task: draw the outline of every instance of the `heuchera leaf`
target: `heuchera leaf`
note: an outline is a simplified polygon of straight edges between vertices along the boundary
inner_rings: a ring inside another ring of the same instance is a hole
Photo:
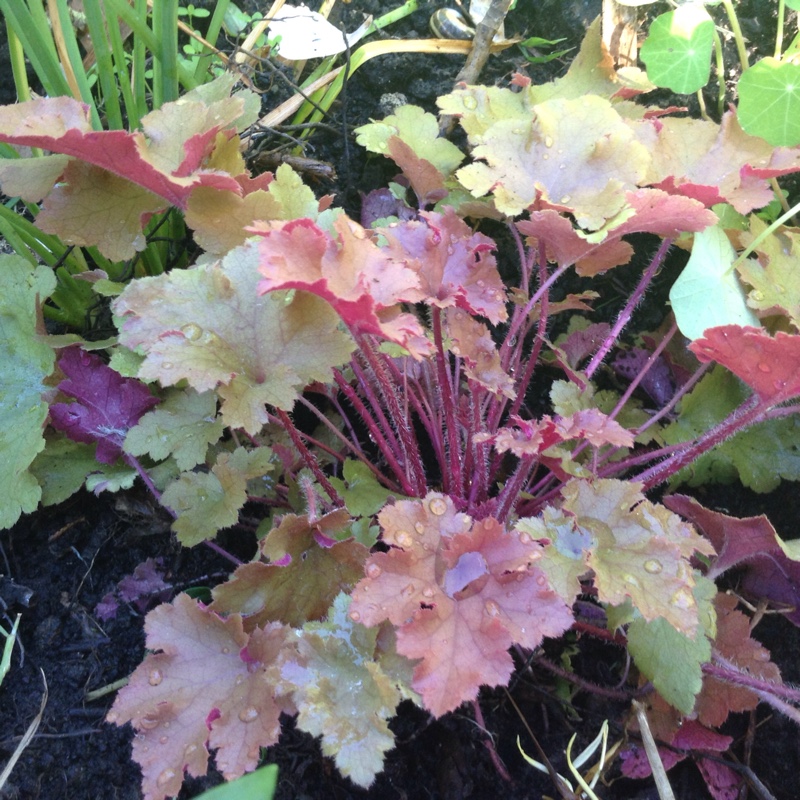
[[[210,472],[183,472],[179,478],[168,485],[161,496],[161,503],[177,515],[172,527],[182,545],[191,546],[215,536],[218,530],[234,525],[238,520],[240,510],[247,500],[246,488],[248,480],[263,476],[273,469],[271,449],[267,447],[260,447],[249,451],[241,447],[231,453],[220,452]]]
[[[689,347],[702,362],[715,361],[728,369],[750,386],[765,401],[783,402],[800,394],[800,335],[790,335],[778,330],[774,338],[762,329],[730,325],[707,329],[702,338],[695,340]]]
[[[418,294],[407,293],[403,300],[420,301],[441,308],[456,306],[471,313],[487,317],[493,324],[507,320],[506,289],[497,269],[496,261],[491,252],[496,246],[492,240],[480,233],[476,233],[449,207],[442,212],[422,212],[419,220],[404,221],[379,230],[389,243],[384,251],[419,276]]]
[[[492,192],[497,209],[509,215],[517,215],[533,203],[538,197],[557,208],[572,212],[581,227],[594,231],[624,208],[626,190],[634,189],[644,179],[650,160],[646,147],[637,140],[632,129],[606,99],[590,95],[577,100],[552,99],[533,107],[527,121],[515,118],[498,120],[474,142],[473,157],[479,161],[462,168],[455,174],[460,182],[477,198]]]
[[[222,76],[211,90],[191,92],[173,103],[168,103],[142,118],[142,131],[92,131],[87,106],[67,97],[41,99],[0,108],[0,141],[43,149],[73,157],[58,176],[54,168],[49,172],[55,183],[36,222],[42,229],[75,244],[96,244],[106,256],[116,260],[130,257],[147,245],[141,229],[150,215],[170,204],[184,210],[193,188],[204,185],[239,194],[242,189],[234,177],[222,171],[207,168],[204,162],[218,142],[217,134],[226,129],[226,140],[235,134],[234,123],[241,118],[252,118],[255,97],[249,91],[228,97],[235,76]],[[12,183],[17,186],[27,165],[39,179],[33,182],[38,197],[25,190],[25,200],[40,200],[45,185],[35,157],[9,167]],[[0,183],[5,180],[3,165],[0,161]]]
[[[368,629],[348,617],[350,599],[346,594],[338,594],[325,622],[306,624],[301,631],[292,631],[298,654],[281,664],[281,677],[299,709],[297,726],[315,736],[322,736],[322,754],[333,758],[340,772],[359,786],[369,787],[383,767],[384,753],[394,746],[394,736],[387,723],[401,700],[415,695],[406,684],[412,678],[410,661],[402,678],[395,674],[392,661],[384,657],[379,646],[379,628]]]
[[[216,416],[216,398],[212,392],[200,394],[192,390],[177,390],[168,394],[158,409],[147,413],[127,433],[124,444],[125,451],[135,456],[147,454],[158,462],[173,454],[179,470],[186,471],[205,461],[208,445],[217,442],[223,434],[223,424]]]
[[[39,484],[28,469],[35,456],[46,447],[43,432],[48,409],[47,402],[52,391],[44,385],[44,379],[52,372],[55,359],[53,349],[36,335],[40,303],[53,292],[56,283],[53,271],[43,266],[33,267],[20,256],[3,255],[0,259],[0,411],[2,415],[0,428],[0,528],[8,528],[16,522],[21,514],[35,511],[41,495]]]
[[[62,434],[47,436],[45,449],[37,455],[30,467],[31,473],[35,476],[41,487],[41,503],[45,506],[53,505],[64,501],[81,488],[87,476],[98,469],[94,444],[88,445],[73,441]]]
[[[256,768],[261,749],[277,742],[280,731],[279,713],[292,707],[288,700],[276,701],[274,687],[278,678],[275,662],[286,639],[287,629],[276,623],[248,634],[243,631],[241,617],[235,613],[224,619],[203,608],[186,595],[179,595],[172,604],[163,604],[146,616],[147,647],[152,652],[132,674],[127,686],[120,690],[106,720],[121,725],[130,721],[137,732],[133,746],[133,758],[142,768],[144,800],[161,800],[178,795],[186,772],[193,776],[206,775],[210,748],[217,748],[216,765],[228,781]]]
[[[756,251],[757,259],[749,258],[740,263],[738,270],[744,281],[753,287],[747,298],[747,302],[750,307],[770,315],[781,310],[789,317],[796,330],[800,330],[800,270],[795,268],[800,254],[800,241],[797,233],[791,230],[784,230],[777,234],[770,235],[759,244]],[[766,229],[767,224],[753,214],[750,219],[750,232],[742,235],[742,244],[746,246]]]
[[[684,118],[659,118],[643,123],[652,126],[658,137],[650,149],[651,158],[646,183],[669,192],[695,198],[709,207],[720,202],[729,202],[741,215],[766,205],[775,197],[767,178],[800,170],[800,154],[795,150],[777,150],[760,138],[744,133],[732,111],[723,115],[721,126],[709,121]],[[639,134],[649,140],[650,135],[642,127]]]
[[[562,491],[564,500],[559,510],[552,510],[545,518],[547,533],[552,542],[546,548],[543,569],[562,580],[565,573],[576,577],[592,569],[599,599],[613,605],[622,605],[628,597],[647,622],[662,618],[684,635],[693,636],[700,623],[698,606],[693,593],[697,578],[689,563],[695,552],[710,554],[714,552],[708,541],[697,534],[676,515],[644,498],[639,484],[616,480],[571,480]],[[565,559],[574,561],[572,568]]]
[[[751,637],[750,619],[737,609],[737,600],[735,596],[719,593],[715,599],[717,622],[717,633],[714,643],[715,650],[727,661],[757,679],[778,683],[782,680],[779,668],[770,661],[770,654],[761,644]],[[731,713],[753,710],[758,704],[760,698],[751,690],[743,686],[733,684],[706,674],[703,679],[703,688],[697,699],[694,711],[700,722],[709,727],[720,727]]]
[[[800,626],[800,563],[799,554],[780,538],[766,516],[736,518],[705,508],[695,500],[681,495],[672,495],[665,498],[665,505],[697,526],[712,543],[718,554],[711,564],[708,575],[714,578],[735,567],[743,567],[745,571],[741,589],[754,598],[765,598],[794,609],[787,617],[796,625]]]
[[[397,629],[397,651],[408,658],[419,659],[411,686],[422,696],[425,707],[437,717],[476,697],[481,684],[506,684],[514,667],[507,649],[515,642],[530,649],[539,645],[545,636],[557,636],[573,623],[568,605],[552,591],[536,563],[543,550],[527,533],[508,532],[492,517],[479,521],[456,511],[450,498],[430,492],[423,501],[401,501],[384,509],[378,517],[389,552],[375,554],[366,562],[366,576],[352,592],[350,618],[370,627],[388,619]]]
[[[724,231],[715,226],[695,234],[690,258],[670,290],[669,297],[680,331],[690,339],[698,339],[706,329],[724,325],[747,325],[759,327],[758,319],[746,303],[746,293],[736,274],[731,268],[736,258],[736,254]]]
[[[337,509],[312,523],[306,516],[287,514],[261,543],[261,554],[271,562],[256,561],[239,566],[228,581],[214,588],[212,610],[224,613],[236,610],[246,615],[248,626],[274,621],[279,621],[298,627],[310,620],[323,619],[335,597],[341,591],[355,585],[363,574],[363,566],[369,551],[365,546],[351,539],[326,546],[319,541],[333,540],[350,521],[350,516],[345,509]]]
[[[264,294],[280,289],[300,289],[314,294],[328,302],[354,334],[369,333],[399,344],[419,359],[432,351],[418,320],[411,314],[398,312],[398,304],[404,300],[417,300],[419,279],[411,268],[394,260],[377,246],[370,232],[343,216],[334,221],[335,240],[308,219],[254,226],[252,232],[262,235],[258,250],[260,259],[259,270],[264,277],[258,285],[258,293]],[[315,346],[326,339],[314,336]]]
[[[290,297],[283,293],[259,298],[258,247],[253,241],[233,250],[223,260],[132,282],[114,304],[114,312],[121,318],[120,343],[133,349],[139,348],[147,355],[139,373],[143,379],[158,379],[162,385],[173,385],[184,379],[199,392],[215,389],[222,400],[221,415],[226,426],[243,429],[255,436],[268,420],[265,404],[289,410],[301,389],[314,380],[329,380],[331,368],[346,363],[354,344],[339,328],[339,318],[326,303],[304,292]]]
[[[459,308],[448,308],[445,318],[447,333],[452,343],[449,348],[453,354],[463,359],[465,363],[465,373],[470,380],[474,381],[493,394],[501,394],[511,399],[516,396],[513,379],[502,367],[500,357],[488,327]]]
[[[633,247],[621,237],[638,232],[646,232],[665,237],[675,237],[681,233],[701,231],[716,221],[715,215],[696,200],[667,193],[656,189],[639,189],[625,193],[626,204],[622,211],[597,233],[589,236],[573,227],[570,221],[554,210],[530,211],[530,218],[516,223],[520,232],[528,237],[527,244],[535,247],[540,239],[544,243],[548,259],[563,267],[573,265],[581,276],[591,276],[628,262],[633,254]]]
[[[800,479],[800,418],[792,416],[767,419],[741,431],[702,456],[674,476],[670,485],[675,486],[685,482],[692,487],[712,482],[730,483],[738,479],[746,487],[761,493],[771,492],[780,484],[781,479],[792,480]],[[681,399],[679,417],[659,433],[666,443],[675,444],[691,441],[721,422],[747,398],[747,389],[737,377],[718,365],[704,376],[691,392]]]
[[[592,408],[575,412],[568,416],[554,419],[547,415],[543,415],[540,420],[525,420],[514,416],[511,421],[515,423],[515,428],[505,427],[499,429],[494,438],[496,450],[501,453],[511,451],[517,456],[530,455],[537,455],[558,444],[573,439],[586,439],[592,446],[599,447],[608,444],[624,447],[633,447],[634,435],[596,409]],[[481,440],[486,441],[485,437],[481,436]]]
[[[135,379],[123,378],[104,363],[100,357],[73,346],[64,350],[58,362],[59,369],[68,377],[58,385],[59,392],[75,399],[75,403],[54,403],[50,409],[51,424],[58,430],[64,431],[69,438],[78,442],[97,443],[96,457],[101,463],[113,464],[122,453],[122,446],[128,430],[136,424],[141,416],[161,401],[152,395],[146,385]]]

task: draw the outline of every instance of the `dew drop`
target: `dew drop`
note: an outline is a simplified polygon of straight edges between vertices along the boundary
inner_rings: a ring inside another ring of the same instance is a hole
[[[408,598],[414,595],[416,588],[412,582],[402,589],[401,593],[404,597]]]
[[[163,676],[159,670],[155,669],[150,672],[149,676],[148,681],[151,686],[156,686],[162,682]]]
[[[561,204],[565,204],[571,201],[571,196],[569,195],[564,195],[559,201]]]
[[[464,97],[462,101],[465,108],[469,110],[475,110],[477,107],[477,100],[472,96],[468,95]]]
[[[563,170],[566,169],[566,164],[563,163],[559,165],[559,170]]]
[[[224,654],[229,654],[230,650],[227,646],[221,648],[221,653]]]
[[[161,745],[165,745],[168,741],[169,740],[167,736],[162,736],[159,738],[159,742]]]
[[[395,536],[395,541],[399,546],[404,548],[408,548],[412,546],[414,541],[413,538],[409,532],[402,530],[397,532]]]
[[[630,585],[635,588],[639,588],[640,584],[639,580],[634,576],[630,574],[624,574],[622,577],[624,581]]]
[[[161,364],[163,370],[167,370],[167,371],[172,369],[174,365],[170,362],[166,361]]]
[[[519,542],[524,545],[530,544],[532,541],[532,537],[528,533],[523,531],[519,535]]]
[[[671,603],[682,609],[690,609],[694,604],[694,599],[690,590],[686,587],[682,587],[672,595]]]
[[[259,711],[255,707],[251,706],[240,711],[238,716],[241,722],[248,723],[254,721],[259,715]]]
[[[158,727],[159,722],[157,718],[145,716],[140,720],[139,727],[145,730],[152,730]]]
[[[759,362],[757,366],[759,371],[765,374],[769,373],[773,370],[769,364],[763,362]]]
[[[492,617],[497,617],[500,613],[500,608],[496,602],[492,600],[487,600],[484,606],[484,609],[487,614]]]
[[[433,598],[435,594],[435,590],[431,587],[426,587],[422,592],[422,593],[424,597],[429,599]]]
[[[361,618],[361,616],[359,612],[354,610],[349,613],[349,616],[351,620],[355,622],[359,622]]]
[[[191,756],[197,749],[197,745],[193,744],[189,744],[185,749],[184,754],[187,757]]]
[[[537,585],[542,586],[546,584],[547,580],[545,575],[540,573],[541,574],[537,575],[536,580]]]
[[[417,522],[414,526],[416,532],[421,535],[425,532],[425,527],[423,523],[419,522]]]
[[[156,783],[159,788],[163,788],[177,776],[174,770],[169,768],[161,772],[158,777]]]
[[[192,341],[197,341],[203,335],[203,329],[198,325],[194,323],[189,323],[181,327],[181,330],[187,340]]]
[[[645,571],[651,574],[659,574],[663,570],[663,566],[661,562],[656,559],[650,559],[644,562],[644,567]]]
[[[366,569],[366,573],[369,578],[373,579],[377,579],[382,573],[381,567],[374,563],[370,563]]]
[[[117,712],[112,711],[107,714],[106,719],[107,722],[113,724],[117,722],[119,718],[119,716]]]
[[[431,513],[437,516],[441,516],[445,514],[447,509],[447,505],[446,501],[442,498],[437,497],[432,499],[429,503],[428,507]]]
[[[544,139],[544,143],[546,147],[551,148],[553,145],[554,141],[552,137],[548,135],[546,135]]]

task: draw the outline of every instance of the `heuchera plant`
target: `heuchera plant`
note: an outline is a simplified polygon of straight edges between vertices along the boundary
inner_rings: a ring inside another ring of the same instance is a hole
[[[410,699],[438,717],[477,698],[481,685],[506,685],[515,669],[510,649],[529,651],[574,627],[627,648],[635,665],[626,697],[643,696],[657,736],[685,750],[727,747],[714,731],[730,714],[764,700],[789,713],[798,698],[749,632],[748,620],[712,581],[733,566],[746,564],[745,590],[779,604],[797,605],[797,561],[765,519],[733,520],[676,494],[656,504],[644,493],[666,482],[739,479],[761,491],[799,475],[796,397],[800,395],[800,290],[794,265],[797,233],[786,228],[762,238],[751,260],[735,256],[766,229],[753,212],[773,199],[767,179],[800,170],[800,150],[774,147],[741,131],[733,111],[718,126],[630,101],[650,88],[641,72],[615,73],[594,26],[566,77],[538,87],[517,76],[511,89],[464,86],[438,101],[467,133],[471,159],[437,133],[436,118],[412,106],[357,131],[362,145],[395,161],[409,190],[392,187],[405,221],[385,220],[369,230],[312,193],[288,167],[253,178],[245,168],[237,132],[255,120],[252,96],[224,77],[143,118],[141,131],[92,132],[80,103],[47,98],[0,109],[0,141],[53,154],[0,162],[2,190],[44,204],[36,225],[70,243],[96,245],[108,258],[129,258],[145,245],[142,229],[151,214],[177,207],[205,252],[192,267],[117,285],[96,272],[86,277],[112,301],[119,339],[97,345],[42,333],[41,308],[55,288],[51,270],[6,256],[0,273],[3,320],[2,524],[80,489],[115,491],[141,480],[174,518],[173,530],[185,546],[212,542],[219,530],[259,517],[257,553],[214,590],[210,606],[182,594],[147,614],[147,655],[116,700],[107,720],[135,727],[134,753],[148,800],[177,795],[185,775],[205,775],[211,750],[228,780],[257,767],[261,749],[278,741],[281,713],[292,714],[357,785],[370,786],[394,740],[387,723],[401,700]],[[596,292],[559,293],[559,279],[571,270],[590,279],[632,259],[634,232],[661,239],[613,324],[589,321]],[[692,255],[672,294],[677,322],[638,336],[625,329],[671,247],[693,241]],[[464,218],[503,220],[516,246],[517,261],[497,267],[495,242]],[[626,383],[617,392],[596,381],[608,360]],[[631,748],[624,759],[631,776],[649,768]],[[580,615],[589,597],[597,613],[591,622]]]

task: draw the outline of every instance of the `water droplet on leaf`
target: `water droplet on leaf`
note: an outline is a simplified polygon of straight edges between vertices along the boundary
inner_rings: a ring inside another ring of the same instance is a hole
[[[349,613],[349,616],[351,620],[355,622],[359,622],[361,618],[361,616],[359,612],[354,610]]]
[[[661,562],[656,559],[650,559],[644,562],[644,567],[645,571],[651,574],[658,574],[663,570],[663,566]]]
[[[149,676],[148,681],[151,686],[156,686],[162,682],[163,676],[159,670],[155,669],[150,672]]]
[[[442,498],[437,498],[432,499],[429,503],[428,507],[431,513],[437,516],[441,516],[445,514],[447,510],[447,505],[446,501]]]
[[[530,544],[532,541],[532,537],[528,533],[523,531],[519,535],[519,542],[524,545]]]
[[[683,587],[674,593],[671,599],[671,603],[681,609],[690,609],[694,604],[694,599],[690,590],[686,587]]]
[[[418,522],[416,523],[415,523],[414,527],[417,533],[421,535],[425,532],[425,527],[423,523],[419,522]]]
[[[377,579],[382,573],[381,567],[374,563],[370,563],[366,569],[366,573],[369,578],[373,579]]]
[[[470,110],[475,110],[477,107],[477,101],[472,95],[467,95],[462,100],[464,107]]]
[[[497,617],[500,613],[500,608],[496,602],[492,600],[487,600],[484,607],[485,611],[489,616],[493,617]]]
[[[192,341],[197,341],[203,335],[203,329],[198,325],[194,323],[189,323],[181,327],[181,330],[187,340]]]
[[[414,584],[410,583],[403,588],[401,592],[402,595],[407,598],[411,597],[415,592],[416,588]]]
[[[259,715],[259,711],[255,707],[251,706],[241,710],[238,716],[241,722],[248,723],[254,721]]]
[[[769,373],[773,370],[769,364],[763,362],[759,362],[757,366],[759,371],[765,374]]]
[[[639,580],[634,576],[630,574],[624,574],[622,577],[624,582],[628,583],[635,588],[639,588],[640,584]]]
[[[174,770],[169,768],[161,772],[158,777],[156,782],[158,787],[161,788],[165,787],[167,784],[175,778],[176,774]]]
[[[152,730],[158,726],[159,722],[157,718],[145,716],[140,720],[139,727],[145,730]]]
[[[545,146],[549,148],[553,146],[554,141],[552,137],[548,135],[546,135],[544,139],[544,142]]]
[[[431,587],[427,587],[422,591],[423,596],[429,599],[435,596],[435,590]]]
[[[399,531],[395,536],[395,541],[399,546],[404,548],[408,548],[412,546],[414,541],[410,533],[406,531]]]

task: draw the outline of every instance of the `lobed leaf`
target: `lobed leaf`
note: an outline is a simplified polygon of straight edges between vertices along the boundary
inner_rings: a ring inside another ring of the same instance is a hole
[[[184,379],[199,392],[215,389],[222,400],[221,413],[224,425],[257,434],[268,419],[266,404],[289,410],[300,392],[310,381],[330,379],[331,368],[347,362],[354,343],[338,327],[338,317],[326,303],[306,293],[259,296],[258,247],[253,241],[230,252],[223,260],[132,282],[114,303],[113,309],[120,318],[120,343],[132,349],[140,349],[146,356],[138,374],[144,379],[158,379],[162,385],[173,385]]]
[[[261,543],[261,554],[271,562],[255,561],[238,567],[228,581],[214,588],[211,609],[220,613],[239,612],[247,616],[247,626],[279,621],[298,627],[311,620],[322,620],[337,594],[355,585],[363,574],[363,567],[369,549],[353,540],[335,542],[335,538],[351,521],[346,509],[338,509],[312,522],[305,516],[286,514]]]
[[[41,489],[29,467],[46,445],[43,433],[48,411],[48,400],[53,391],[43,383],[53,370],[56,355],[50,346],[37,336],[40,320],[40,305],[54,290],[56,283],[54,273],[44,266],[32,266],[20,256],[4,255],[0,257],[0,411],[2,419],[0,435],[0,528],[12,527],[21,514],[35,511],[41,496]]]
[[[145,384],[135,379],[122,377],[104,363],[100,357],[74,346],[64,349],[57,366],[68,377],[59,383],[58,388],[61,393],[76,400],[72,403],[54,403],[50,409],[51,424],[58,430],[63,430],[72,441],[87,443],[97,443],[96,458],[101,463],[112,465],[122,453],[124,440],[128,430],[136,424],[142,415],[160,402],[159,398],[153,396]]]
[[[702,338],[691,343],[690,348],[702,362],[715,361],[724,366],[744,381],[765,401],[784,402],[800,394],[800,335],[789,335],[779,330],[773,338],[764,330],[751,327],[735,325],[726,325],[707,329]]]
[[[146,616],[147,647],[151,652],[131,676],[128,685],[120,690],[106,720],[119,725],[130,721],[136,731],[132,755],[142,769],[144,800],[161,800],[178,794],[186,773],[195,777],[206,774],[210,747],[216,749],[216,766],[229,781],[258,766],[261,749],[277,742],[280,731],[279,713],[292,704],[274,695],[278,676],[276,662],[288,634],[283,625],[273,624],[245,634],[238,613],[222,619],[182,593],[170,604],[163,604]]]
[[[354,334],[369,333],[399,344],[417,358],[427,355],[431,347],[418,320],[410,313],[399,313],[398,306],[401,301],[417,299],[419,279],[410,267],[394,260],[376,244],[371,233],[347,217],[341,217],[333,222],[336,239],[307,219],[256,226],[253,231],[262,237],[258,244],[259,270],[264,277],[258,285],[258,292],[263,295],[281,289],[299,289],[325,299]]]
[[[384,658],[379,645],[379,629],[366,629],[348,616],[350,600],[345,594],[339,594],[330,610],[327,621],[306,624],[301,631],[293,632],[298,656],[282,661],[281,670],[282,683],[292,693],[299,710],[297,726],[322,739],[322,754],[333,758],[340,772],[361,787],[368,788],[383,767],[384,754],[394,746],[394,736],[387,723],[401,700],[415,695],[406,685],[411,676],[410,664],[402,678],[398,675],[390,658]]]
[[[397,628],[397,651],[408,658],[419,659],[411,686],[421,695],[426,708],[438,717],[477,695],[480,685],[506,684],[514,667],[507,650],[513,642],[529,648],[537,647],[545,636],[555,636],[567,629],[573,620],[568,605],[549,588],[545,575],[534,563],[541,557],[542,547],[526,533],[509,532],[492,517],[477,522],[464,513],[457,513],[450,498],[430,492],[423,501],[402,501],[384,509],[378,516],[389,552],[375,554],[366,562],[366,576],[353,591],[350,618],[371,628],[387,619]]]

